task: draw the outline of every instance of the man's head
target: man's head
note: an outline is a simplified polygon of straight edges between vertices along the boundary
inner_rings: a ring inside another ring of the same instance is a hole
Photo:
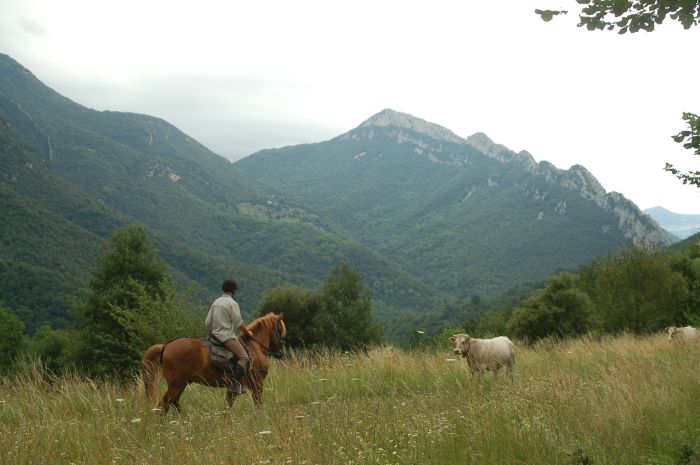
[[[226,293],[234,294],[237,290],[237,284],[234,280],[230,279],[228,279],[223,282],[222,287],[223,292]]]

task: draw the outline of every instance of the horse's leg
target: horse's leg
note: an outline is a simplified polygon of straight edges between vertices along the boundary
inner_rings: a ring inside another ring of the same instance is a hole
[[[163,398],[163,409],[164,413],[167,413],[171,405],[179,412],[180,408],[179,399],[182,393],[186,387],[186,383],[180,383],[176,384],[174,383],[168,385],[168,389],[165,394]]]
[[[232,406],[238,394],[233,392],[232,391],[231,389],[227,389],[226,402],[227,407],[229,410]]]
[[[259,408],[262,404],[262,383],[252,382],[250,387],[251,393],[254,403],[255,406]]]

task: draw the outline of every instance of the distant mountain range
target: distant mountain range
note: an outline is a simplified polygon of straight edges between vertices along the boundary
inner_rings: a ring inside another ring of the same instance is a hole
[[[345,134],[326,142],[262,151],[232,165],[162,119],[149,116],[88,109],[56,93],[10,57],[0,55],[0,302],[20,315],[31,332],[44,322],[57,326],[70,324],[69,303],[84,287],[102,242],[117,228],[135,222],[145,224],[179,287],[188,290],[196,301],[207,306],[223,278],[231,275],[239,281],[241,306],[246,314],[254,308],[265,289],[286,283],[315,288],[341,260],[360,270],[373,295],[379,319],[395,321],[403,315],[417,315],[459,298],[495,294],[520,283],[540,279],[557,270],[575,267],[630,243],[669,244],[668,234],[622,195],[606,192],[582,165],[563,171],[546,162],[536,163],[527,152],[515,153],[478,134],[464,140],[446,129],[400,112],[384,110]],[[400,331],[389,327],[389,335]]]
[[[654,207],[643,211],[649,215],[663,228],[680,239],[684,239],[700,232],[700,214],[680,214],[672,212],[662,207]]]

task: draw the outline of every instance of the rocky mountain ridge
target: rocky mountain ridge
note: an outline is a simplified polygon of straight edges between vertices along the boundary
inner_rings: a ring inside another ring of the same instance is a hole
[[[516,152],[495,142],[482,132],[478,132],[464,139],[444,127],[407,114],[389,109],[384,109],[361,124],[355,129],[341,136],[341,139],[371,139],[374,135],[372,128],[387,128],[399,144],[410,142],[416,145],[414,152],[433,162],[456,167],[463,167],[469,164],[469,155],[462,153],[451,153],[448,160],[440,157],[447,149],[439,142],[445,142],[472,147],[484,155],[504,163],[517,163],[534,175],[542,177],[549,183],[555,183],[580,195],[584,198],[591,200],[617,217],[619,226],[625,231],[625,236],[635,244],[653,247],[670,245],[670,239],[651,218],[645,217],[636,205],[617,192],[607,192],[595,177],[584,166],[577,164],[564,171],[547,161],[536,162],[533,156],[527,151]],[[558,214],[565,214],[567,204],[563,200],[559,203]],[[536,192],[533,194],[540,200],[547,194]],[[429,137],[433,141],[427,141],[422,137],[416,137],[416,134]]]

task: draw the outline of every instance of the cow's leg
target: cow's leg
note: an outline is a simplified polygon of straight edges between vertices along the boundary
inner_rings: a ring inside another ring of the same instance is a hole
[[[510,377],[511,381],[514,381],[514,363],[515,362],[511,361],[506,365],[506,369]]]

